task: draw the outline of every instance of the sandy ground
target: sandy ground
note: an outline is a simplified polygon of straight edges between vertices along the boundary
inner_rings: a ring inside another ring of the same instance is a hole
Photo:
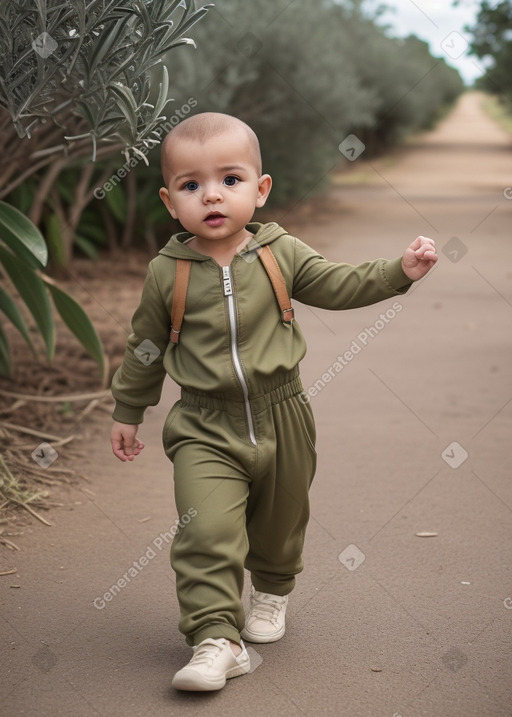
[[[294,225],[292,215],[275,218],[332,259],[355,263],[379,256],[397,256],[418,233],[435,238],[441,258],[434,271],[402,298],[352,312],[332,313],[298,305],[297,314],[311,347],[301,369],[317,417],[319,465],[311,496],[312,510],[305,552],[305,569],[290,600],[286,636],[278,643],[251,647],[253,671],[215,694],[181,694],[169,687],[172,676],[191,655],[177,629],[178,610],[167,552],[177,518],[172,497],[172,468],[161,451],[160,430],[169,406],[179,394],[169,381],[160,406],[148,411],[142,434],[148,446],[136,464],[122,465],[109,454],[109,417],[99,419],[83,469],[93,482],[69,489],[69,508],[52,511],[53,528],[33,523],[16,541],[23,550],[1,552],[1,571],[17,566],[17,574],[0,577],[2,634],[0,712],[3,716],[178,715],[337,715],[355,717],[504,717],[512,714],[510,636],[512,619],[511,536],[512,363],[510,359],[512,311],[512,180],[510,139],[481,112],[478,95],[464,95],[454,110],[434,131],[419,137],[393,161],[364,162],[364,155],[352,165],[369,177],[364,185],[339,184],[329,193],[330,211],[314,213],[315,224]],[[132,578],[107,602],[103,595],[132,567]],[[330,379],[328,371],[340,355],[345,357],[343,370]]]

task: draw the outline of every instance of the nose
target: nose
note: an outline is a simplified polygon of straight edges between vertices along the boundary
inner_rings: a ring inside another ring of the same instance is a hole
[[[203,196],[204,203],[214,203],[222,201],[222,194],[219,187],[217,183],[211,183],[206,186]]]

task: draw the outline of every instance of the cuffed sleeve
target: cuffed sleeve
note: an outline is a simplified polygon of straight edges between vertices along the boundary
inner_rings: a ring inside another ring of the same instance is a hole
[[[144,418],[145,407],[133,407],[116,400],[115,407],[111,417],[116,421],[126,424],[131,424],[138,425],[142,423]]]
[[[413,282],[404,272],[402,266],[402,257],[399,257],[393,260],[380,260],[382,263],[382,269],[385,283],[386,283],[391,291],[401,294],[406,292],[410,287]]]

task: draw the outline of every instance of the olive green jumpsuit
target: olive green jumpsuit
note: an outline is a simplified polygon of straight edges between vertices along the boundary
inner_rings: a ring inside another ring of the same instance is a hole
[[[246,228],[256,236],[246,252],[236,255],[228,268],[219,266],[214,259],[193,250],[184,243],[192,236],[185,232],[173,236],[150,264],[139,307],[134,316],[123,362],[113,378],[112,390],[116,403],[113,419],[128,424],[141,424],[145,408],[158,403],[166,372],[182,387],[181,399],[173,406],[163,426],[163,447],[174,465],[175,500],[179,516],[194,515],[175,535],[170,554],[181,612],[180,627],[189,645],[196,645],[208,637],[229,639],[238,643],[245,619],[241,599],[245,566],[249,570],[255,590],[278,595],[290,593],[303,566],[302,551],[309,514],[308,493],[316,468],[315,429],[311,408],[301,386],[298,365],[307,348],[297,321],[284,322],[270,281],[254,247],[269,244],[286,281],[289,296],[308,305],[336,310],[360,307],[404,293],[411,283],[401,268],[401,259],[368,262],[357,266],[330,262],[276,224],[250,223]],[[170,318],[177,258],[192,260],[184,319],[178,344],[169,342]]]

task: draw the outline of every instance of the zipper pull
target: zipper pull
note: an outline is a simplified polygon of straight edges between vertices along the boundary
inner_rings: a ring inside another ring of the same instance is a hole
[[[233,294],[232,289],[230,269],[229,266],[222,267],[223,275],[223,282],[224,296],[229,296]]]

